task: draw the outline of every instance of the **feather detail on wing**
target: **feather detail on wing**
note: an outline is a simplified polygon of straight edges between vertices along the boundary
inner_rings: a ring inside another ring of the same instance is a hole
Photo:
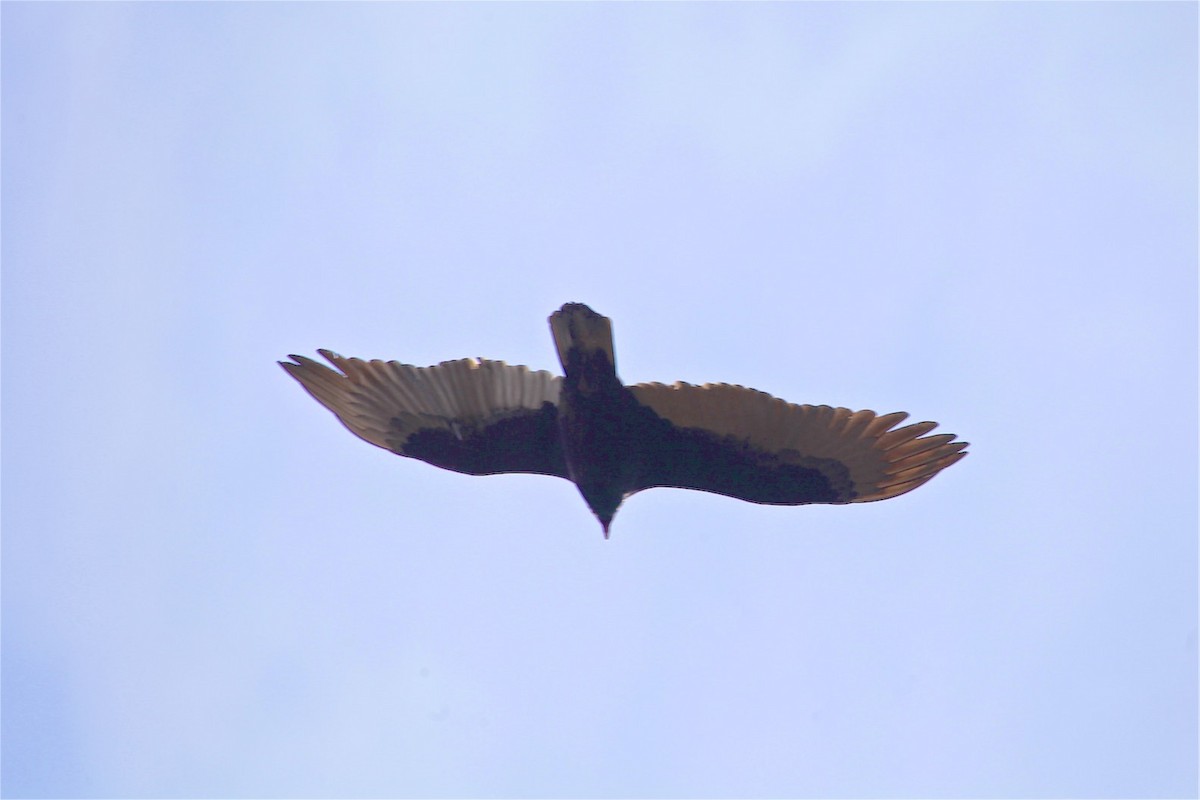
[[[557,433],[556,410],[562,379],[547,372],[483,359],[462,359],[422,368],[389,361],[346,358],[327,350],[319,351],[337,370],[304,356],[292,355],[293,362],[279,362],[317,401],[333,412],[351,432],[370,443],[396,453],[469,474],[490,474],[504,472],[529,472],[567,477]]]
[[[712,441],[708,453],[717,445],[739,465],[753,456],[766,489],[758,490],[754,473],[746,470],[733,487],[717,472],[711,477],[718,487],[702,486],[691,469],[689,488],[713,491],[759,502],[787,504],[813,502],[865,502],[891,498],[914,489],[965,456],[966,442],[956,442],[951,434],[927,435],[937,423],[922,422],[895,429],[908,415],[904,411],[880,416],[869,410],[854,412],[845,408],[791,404],[763,392],[727,384],[706,385],[646,383],[628,387],[638,401],[692,439],[703,435]],[[827,496],[794,477],[803,470],[817,471],[827,483]],[[673,485],[667,473],[652,485]]]

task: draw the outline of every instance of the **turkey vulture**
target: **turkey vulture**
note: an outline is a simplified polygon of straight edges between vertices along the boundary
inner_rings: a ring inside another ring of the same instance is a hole
[[[645,383],[625,387],[616,375],[611,321],[582,304],[569,302],[548,319],[565,377],[485,359],[463,359],[421,368],[390,361],[345,358],[328,350],[318,350],[338,371],[298,354],[279,364],[356,436],[392,452],[465,474],[530,473],[557,476],[573,481],[607,533],[622,500],[639,491],[656,487],[675,487],[713,492],[760,504],[788,505],[865,502],[891,498],[912,490],[964,456],[967,445],[950,434],[928,435],[937,423],[925,422],[896,427],[908,414],[791,404],[762,392],[728,384]]]

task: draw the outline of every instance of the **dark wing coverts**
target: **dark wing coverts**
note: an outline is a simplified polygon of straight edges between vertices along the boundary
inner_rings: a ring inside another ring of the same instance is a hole
[[[647,383],[628,387],[638,401],[671,425],[659,427],[655,442],[650,446],[640,488],[677,487],[714,492],[757,503],[786,505],[861,502],[888,499],[912,490],[964,456],[965,442],[955,442],[952,434],[925,436],[937,423],[922,422],[895,429],[908,415],[902,411],[878,417],[873,411],[853,412],[845,408],[791,404],[763,392],[726,384],[703,385]]]
[[[400,455],[416,458],[443,468],[474,475],[519,472],[567,477],[557,426],[557,406],[562,379],[547,372],[483,359],[462,359],[420,369],[394,361],[347,359],[325,349],[318,351],[341,372],[297,354],[281,364],[319,402],[334,413],[349,430],[366,441]]]

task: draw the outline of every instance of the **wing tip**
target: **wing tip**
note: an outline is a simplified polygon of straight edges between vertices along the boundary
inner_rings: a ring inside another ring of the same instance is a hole
[[[963,441],[953,441],[938,445],[929,450],[910,455],[888,465],[888,467],[899,466],[894,472],[886,472],[871,486],[870,490],[855,498],[851,502],[871,502],[893,498],[907,493],[927,483],[947,468],[960,461],[969,454],[965,449],[970,443]]]

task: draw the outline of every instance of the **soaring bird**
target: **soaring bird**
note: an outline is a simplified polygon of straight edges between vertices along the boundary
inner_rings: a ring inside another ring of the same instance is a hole
[[[909,492],[965,456],[966,444],[951,434],[930,434],[937,423],[923,422],[896,428],[908,414],[791,404],[763,392],[728,384],[647,383],[625,386],[616,375],[612,321],[580,303],[567,303],[548,319],[564,376],[484,359],[462,359],[422,368],[391,361],[345,358],[329,350],[317,351],[337,369],[296,354],[279,364],[360,439],[395,453],[465,474],[531,473],[556,476],[573,481],[602,526],[605,538],[617,509],[631,494],[654,487],[675,487],[716,493],[756,503],[777,505],[838,504],[883,500]]]

